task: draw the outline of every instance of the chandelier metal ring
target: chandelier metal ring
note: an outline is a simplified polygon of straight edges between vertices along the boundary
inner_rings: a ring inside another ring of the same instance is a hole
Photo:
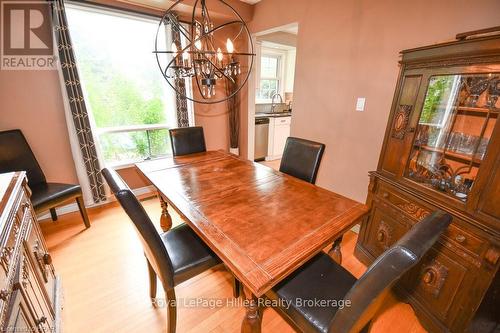
[[[237,95],[248,81],[253,65],[255,54],[250,32],[244,20],[236,10],[223,0],[215,0],[228,7],[235,16],[235,19],[214,27],[206,4],[207,0],[196,0],[193,6],[191,21],[187,23],[187,27],[178,21],[174,8],[185,0],[179,0],[170,6],[162,17],[157,29],[155,40],[155,47],[154,51],[159,68],[164,78],[172,89],[183,98],[200,104],[214,104],[223,102]],[[162,27],[168,26],[177,31],[181,39],[173,40],[171,50],[158,50],[158,40]],[[239,31],[233,39],[227,37],[226,51],[222,53],[221,46],[215,42],[214,33],[234,25],[239,25]],[[200,97],[188,96],[182,89],[178,89],[176,82],[179,79],[195,80],[197,89]],[[251,52],[234,52],[234,43],[239,38],[246,37]],[[232,85],[230,92],[222,98],[215,98],[217,82],[221,82],[225,85]],[[244,78],[241,78],[242,71],[239,57],[251,57]],[[163,54],[172,59],[167,59],[167,64],[164,68],[160,59]],[[201,9],[201,17],[196,18],[196,11]],[[182,46],[182,38],[186,42]]]

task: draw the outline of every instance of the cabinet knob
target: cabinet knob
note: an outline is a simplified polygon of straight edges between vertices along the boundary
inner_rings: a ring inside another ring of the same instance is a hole
[[[427,284],[429,284],[433,282],[434,278],[434,273],[430,270],[429,270],[424,274],[423,279],[423,281]]]
[[[463,242],[467,239],[466,238],[464,235],[460,234],[456,236],[455,239],[458,243],[465,243]]]
[[[9,293],[6,289],[2,289],[1,291],[0,289],[0,299],[4,300],[5,301],[6,301],[9,295]]]
[[[47,318],[44,316],[40,317],[37,321],[36,319],[36,325],[40,325],[47,322]]]
[[[485,254],[485,260],[492,265],[496,265],[500,257],[500,252],[495,248],[491,248],[487,250]]]
[[[43,261],[45,265],[51,265],[52,263],[52,259],[50,254],[49,253],[45,253],[43,256]]]

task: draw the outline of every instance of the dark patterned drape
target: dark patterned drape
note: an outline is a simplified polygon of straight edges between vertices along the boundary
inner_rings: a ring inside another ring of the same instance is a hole
[[[189,118],[186,95],[186,84],[185,79],[175,79],[176,97],[176,111],[177,123],[178,127],[189,127]],[[173,23],[170,24],[171,30],[171,37],[173,42],[175,43],[179,50],[181,50],[181,38],[180,31],[177,29],[178,25],[178,17],[174,14],[170,14],[168,20]]]
[[[175,79],[176,93],[176,111],[177,121],[178,127],[189,127],[189,118],[188,113],[187,100],[184,96],[186,95],[185,79]]]
[[[100,173],[100,165],[98,159],[87,110],[84,99],[71,42],[63,0],[50,0],[52,7],[52,23],[54,30],[62,71],[70,108],[87,175],[89,179],[90,189],[95,203],[106,200],[105,189],[102,177]]]

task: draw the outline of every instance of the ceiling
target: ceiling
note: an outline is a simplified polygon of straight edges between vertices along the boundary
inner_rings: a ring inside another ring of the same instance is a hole
[[[113,1],[121,2],[127,5],[143,7],[152,11],[163,11],[171,7],[177,0],[115,0]],[[250,21],[252,17],[252,13],[251,6],[261,0],[231,0],[231,5],[242,17],[246,21]],[[212,18],[226,20],[229,17],[234,17],[232,11],[218,3],[214,1],[214,7],[212,7]],[[192,6],[195,0],[187,0],[177,4],[175,11],[182,15],[187,14],[191,15],[192,11]],[[110,1],[107,0],[93,0],[98,3],[100,2],[105,3]]]

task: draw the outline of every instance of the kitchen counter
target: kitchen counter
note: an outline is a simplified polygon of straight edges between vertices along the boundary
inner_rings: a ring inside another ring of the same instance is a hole
[[[277,112],[275,113],[257,113],[255,114],[255,118],[261,118],[265,117],[272,118],[287,117],[291,116],[292,113],[290,112]]]

